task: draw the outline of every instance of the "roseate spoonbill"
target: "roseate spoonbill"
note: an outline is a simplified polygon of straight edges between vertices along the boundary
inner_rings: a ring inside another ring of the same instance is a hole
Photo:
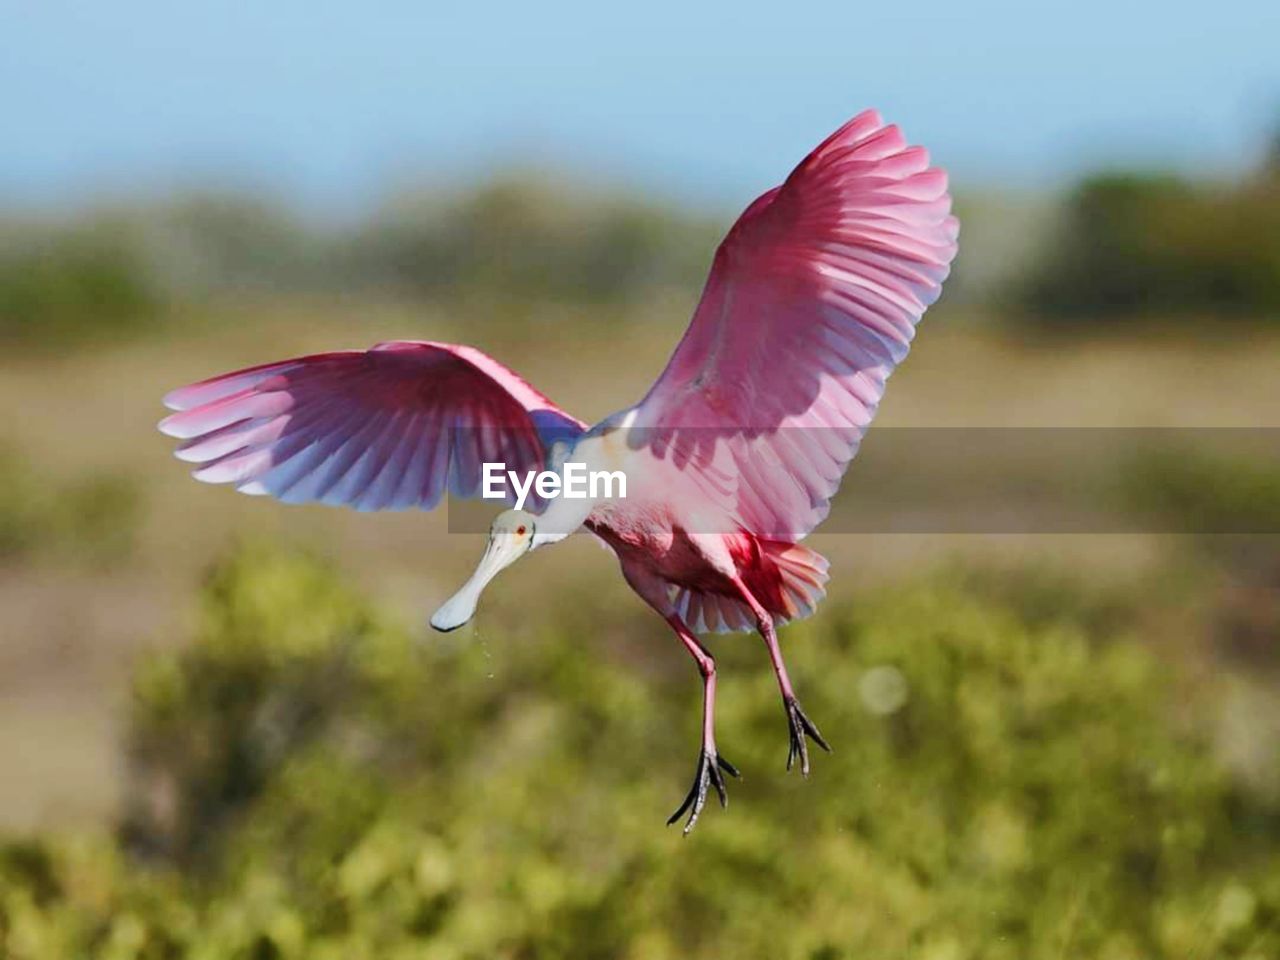
[[[514,470],[557,470],[566,460],[624,472],[632,484],[626,498],[538,500],[533,511],[507,510],[495,519],[474,576],[430,618],[437,630],[452,630],[471,619],[485,585],[520,557],[585,527],[615,552],[628,585],[669,624],[698,667],[704,684],[701,744],[693,784],[669,824],[687,813],[686,834],[703,811],[710,787],[726,804],[724,773],[738,773],[718,752],[714,727],[717,665],[696,634],[756,629],[763,638],[782,696],[790,737],[787,765],[809,772],[808,740],[831,749],[800,706],[778,645],[777,626],[812,613],[824,593],[828,562],[799,541],[821,522],[882,396],[885,380],[906,354],[918,320],[937,297],[957,248],[958,223],[951,214],[946,175],[872,110],[845,124],[809,154],[782,184],[753,201],[720,244],[693,320],[661,375],[641,402],[588,428],[499,362],[471,346],[400,340],[357,351],[305,356],[225,374],[169,393],[161,431],[183,440],[176,456],[200,465],[194,477],[291,502],[324,502],[364,510],[434,508],[446,490],[459,498],[478,495],[483,463],[503,463]]]

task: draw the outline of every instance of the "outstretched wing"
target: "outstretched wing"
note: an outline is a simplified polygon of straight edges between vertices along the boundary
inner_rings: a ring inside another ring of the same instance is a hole
[[[159,423],[162,432],[185,441],[175,453],[180,459],[200,464],[193,476],[208,483],[230,483],[247,494],[270,494],[286,502],[322,502],[364,510],[434,508],[446,490],[456,497],[476,497],[480,492],[483,462],[502,462],[519,471],[543,469],[552,443],[579,435],[585,426],[496,360],[472,347],[430,342],[393,341],[368,350],[318,354],[245,369],[174,390],[163,401],[176,412]]]
[[[896,126],[886,126],[877,112],[859,114],[815,149],[784,182],[752,203],[722,242],[693,320],[665,370],[636,410],[633,445],[642,445],[677,469],[728,472],[735,482],[717,505],[726,523],[765,537],[794,542],[810,532],[823,518],[882,396],[885,380],[906,355],[918,320],[938,295],[957,248],[958,223],[952,215],[945,171],[931,167],[925,150],[907,145]]]

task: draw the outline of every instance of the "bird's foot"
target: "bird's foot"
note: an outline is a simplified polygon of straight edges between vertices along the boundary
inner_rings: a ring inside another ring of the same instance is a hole
[[[790,741],[787,763],[787,770],[791,769],[798,756],[800,760],[802,776],[807,777],[810,769],[806,738],[810,738],[825,751],[831,752],[831,748],[816,727],[805,714],[795,698],[786,698],[784,704],[788,717]]]
[[[689,816],[682,833],[688,835],[696,824],[706,802],[709,787],[714,787],[718,796],[722,807],[727,806],[727,797],[724,780],[721,771],[735,778],[740,777],[739,771],[726,760],[713,751],[709,751],[704,747],[700,755],[692,786],[688,794],[680,806],[667,821],[668,826],[673,824],[688,811]]]

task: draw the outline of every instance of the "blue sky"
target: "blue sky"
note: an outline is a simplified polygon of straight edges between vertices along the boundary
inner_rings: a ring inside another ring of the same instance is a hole
[[[518,163],[563,167],[713,205],[740,202],[776,180],[830,129],[866,105],[878,106],[965,183],[1044,185],[1098,164],[1152,163],[1212,173],[1241,169],[1255,159],[1280,119],[1280,2],[1221,0],[1212,4],[1087,0],[1058,4],[984,2],[709,4],[660,0],[622,7],[596,3],[433,3],[211,2],[0,0],[0,203],[71,203],[97,191],[128,192],[210,181],[270,188],[317,206],[360,204],[419,174],[451,178]]]

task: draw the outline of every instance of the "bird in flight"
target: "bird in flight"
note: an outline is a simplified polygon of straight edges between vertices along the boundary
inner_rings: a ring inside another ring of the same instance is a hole
[[[739,773],[718,751],[715,734],[716,664],[698,634],[756,630],[762,638],[778,683],[789,729],[788,763],[809,774],[808,740],[831,749],[802,708],[783,660],[776,629],[815,610],[827,580],[827,560],[800,542],[822,521],[881,399],[886,379],[905,356],[925,308],[936,300],[957,249],[958,222],[951,214],[946,174],[873,110],[851,119],[812,151],[785,180],[749,205],[717,249],[700,303],[665,369],[640,402],[590,427],[565,411],[511,370],[475,347],[426,341],[392,341],[363,350],[316,354],[239,370],[175,390],[164,398],[174,412],[159,424],[163,432],[182,441],[176,456],[197,465],[195,478],[294,503],[319,502],[364,510],[433,509],[445,494],[470,499],[482,495],[487,464],[501,464],[515,476],[581,466],[625,477],[626,495],[554,496],[539,489],[524,509],[508,509],[493,520],[483,556],[470,580],[430,618],[436,630],[453,630],[472,618],[483,589],[499,572],[530,552],[585,529],[613,550],[628,585],[666,621],[699,669],[703,685],[702,735],[693,784],[669,823],[687,815],[686,834],[696,825],[712,788],[725,805],[725,776]]]

